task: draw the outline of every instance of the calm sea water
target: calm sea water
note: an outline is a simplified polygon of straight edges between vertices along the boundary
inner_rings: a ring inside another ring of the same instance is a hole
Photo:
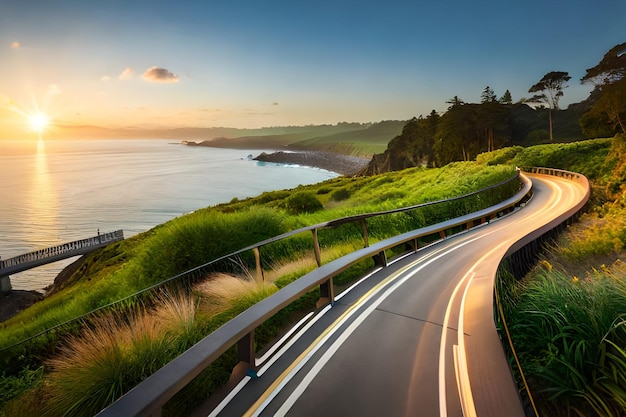
[[[311,184],[338,176],[331,172],[312,168],[258,163],[247,158],[249,154],[258,155],[260,151],[236,150],[186,146],[166,140],[86,140],[44,141],[0,141],[0,256],[4,259],[27,252],[70,241],[95,236],[98,230],[102,233],[120,229],[129,237],[185,213],[234,199],[255,196],[265,191],[292,188],[300,184]],[[75,259],[70,259],[14,275],[10,278],[14,289],[41,290],[52,283],[58,272]]]

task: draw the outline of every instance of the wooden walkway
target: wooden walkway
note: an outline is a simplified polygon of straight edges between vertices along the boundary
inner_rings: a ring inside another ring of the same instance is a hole
[[[38,250],[3,260],[0,260],[0,278],[6,278],[12,275],[26,270],[72,257],[86,254],[94,250],[107,245],[124,239],[123,230],[115,231],[89,238],[61,244],[56,246]],[[10,283],[7,284],[8,279],[4,279],[2,292],[6,292],[8,284],[10,291]]]

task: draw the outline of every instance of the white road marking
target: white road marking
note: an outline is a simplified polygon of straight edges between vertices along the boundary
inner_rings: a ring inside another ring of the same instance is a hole
[[[308,386],[346,340],[367,317],[390,295],[409,279],[426,267],[437,260],[447,255],[480,238],[476,237],[468,240],[453,247],[442,249],[440,253],[423,263],[423,259],[417,260],[401,270],[390,276],[392,285],[375,301],[362,313],[358,316],[328,349],[314,366],[304,377],[300,383],[278,410],[275,416],[282,416],[287,413]],[[345,320],[337,324],[338,328]],[[383,291],[382,286],[377,292]],[[405,272],[412,268],[410,273]],[[374,296],[374,292],[368,299]],[[414,268],[417,263],[421,264]],[[258,414],[262,411],[258,409]]]
[[[439,357],[438,382],[439,386],[439,408],[441,417],[447,417],[447,400],[445,379],[446,367],[445,351],[447,346],[447,333],[449,329],[449,322],[453,305],[457,293],[469,276],[469,271],[456,285],[450,298],[447,306],[442,325],[442,330],[440,342]]]
[[[467,294],[472,281],[476,273],[472,271],[467,283],[461,302],[459,313],[458,334],[457,340],[458,348],[456,351],[457,357],[457,381],[463,413],[464,417],[476,417],[475,407],[470,383],[465,346],[464,321],[464,314],[465,302],[467,298]],[[475,263],[471,270],[485,258],[483,257],[479,262]]]

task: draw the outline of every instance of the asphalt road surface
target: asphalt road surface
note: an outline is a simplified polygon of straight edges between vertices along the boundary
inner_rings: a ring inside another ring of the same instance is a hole
[[[493,323],[493,282],[499,262],[512,244],[576,204],[582,199],[586,191],[580,184],[559,178],[539,175],[530,175],[535,187],[534,195],[524,208],[502,218],[425,248],[364,279],[357,285],[338,296],[336,302],[300,323],[272,360],[260,365],[257,378],[245,378],[225,401],[209,415],[234,416],[270,416],[277,415],[300,416],[525,416]]]

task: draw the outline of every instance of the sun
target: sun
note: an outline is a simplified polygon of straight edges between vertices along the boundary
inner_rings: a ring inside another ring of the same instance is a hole
[[[32,114],[28,116],[29,123],[31,130],[41,135],[49,125],[50,121],[49,117],[44,114],[40,112]]]

